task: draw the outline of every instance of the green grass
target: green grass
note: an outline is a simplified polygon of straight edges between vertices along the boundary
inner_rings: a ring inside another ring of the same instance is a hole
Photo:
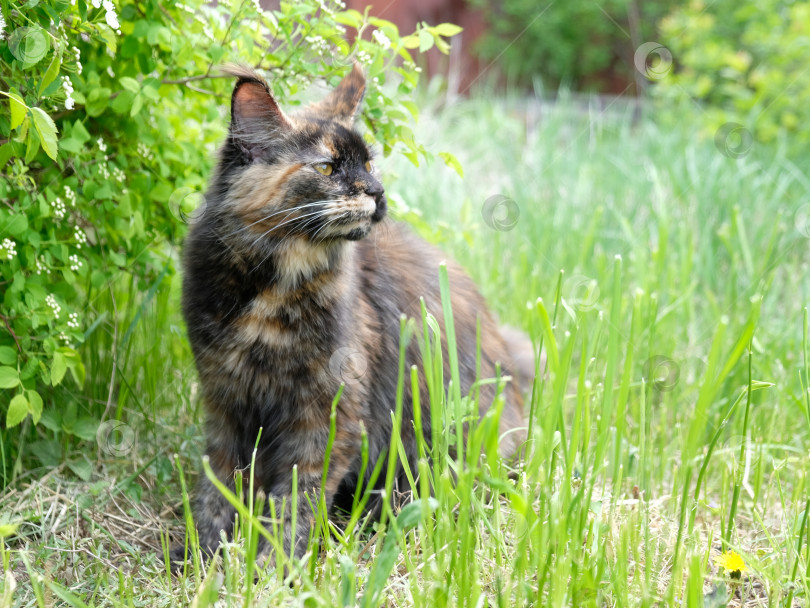
[[[62,430],[38,429],[26,453],[55,469],[26,467],[0,501],[1,517],[21,525],[0,544],[6,577],[0,599],[17,583],[8,605],[137,606],[217,605],[398,606],[713,606],[736,605],[801,606],[810,602],[810,535],[808,522],[810,413],[807,379],[808,234],[799,210],[810,198],[810,181],[781,146],[756,146],[744,159],[728,159],[684,117],[674,126],[653,112],[634,120],[631,110],[545,105],[537,122],[522,102],[465,101],[444,110],[421,126],[430,149],[455,151],[464,164],[464,180],[439,163],[416,169],[399,157],[382,162],[399,215],[468,268],[502,321],[524,329],[546,354],[547,373],[536,382],[527,411],[534,413],[525,457],[514,473],[497,458],[497,408],[469,433],[463,446],[458,435],[437,438],[434,458],[411,471],[416,501],[402,509],[386,509],[381,522],[366,522],[357,512],[343,521],[315,525],[322,549],[298,564],[278,551],[267,569],[253,562],[259,534],[275,540],[279,525],[255,518],[259,505],[241,505],[240,536],[209,566],[197,561],[179,578],[170,574],[154,557],[168,530],[182,540],[184,529],[180,466],[187,486],[200,470],[201,414],[195,374],[178,312],[179,276],[168,272],[151,285],[123,285],[93,301],[93,312],[103,319],[84,350],[89,382],[60,415],[75,427],[106,410],[111,424],[84,443]],[[431,356],[422,370],[401,369],[401,385],[427,371],[434,418],[472,406],[462,395],[441,390],[438,361]],[[737,581],[718,569],[714,559],[726,549],[741,554],[749,570]],[[509,214],[491,216],[485,203],[494,194],[510,200]],[[403,327],[403,333],[431,337],[426,317]],[[452,445],[460,458],[447,458]],[[400,450],[395,436],[388,450]]]

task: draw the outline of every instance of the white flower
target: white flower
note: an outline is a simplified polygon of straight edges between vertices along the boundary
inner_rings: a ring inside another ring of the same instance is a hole
[[[16,242],[10,239],[6,238],[2,240],[2,245],[0,248],[5,251],[7,259],[11,260],[15,257],[17,253],[16,248]]]
[[[82,264],[77,255],[69,255],[70,266],[71,271],[77,271],[81,268]]]
[[[77,249],[81,249],[82,245],[87,243],[87,238],[86,234],[80,227],[76,226],[74,232],[74,238],[77,243],[76,245]]]
[[[64,190],[66,199],[70,202],[71,207],[75,207],[76,201],[76,194],[69,185],[65,185]]]
[[[55,217],[60,220],[65,218],[66,212],[66,207],[65,203],[61,200],[58,196],[54,201],[50,202],[54,212]]]
[[[41,255],[36,261],[36,274],[40,276],[43,272],[49,275],[51,271],[46,264],[44,259]]]
[[[71,97],[74,90],[71,80],[68,76],[62,76],[62,86],[66,93],[65,108],[69,110],[73,109],[75,104],[75,100]]]
[[[106,70],[107,74],[112,78],[115,78],[115,74],[111,66],[108,66]]]
[[[61,311],[61,307],[56,300],[53,294],[49,294],[46,298],[46,302],[51,309],[55,317],[58,319]]]
[[[97,9],[101,7],[101,0],[91,0],[91,2],[94,8],[98,8]]]
[[[83,67],[81,61],[80,62],[81,56],[81,54],[79,49],[75,46],[73,46],[72,49],[74,51],[78,74],[82,74]]]
[[[120,169],[118,167],[114,167],[112,172],[113,178],[117,180],[120,183],[124,182],[126,178],[126,176],[124,172]]]
[[[373,38],[385,49],[390,48],[391,44],[390,40],[385,33],[381,30],[377,29],[372,34]]]
[[[81,326],[80,325],[78,318],[78,313],[69,313],[69,319],[67,324],[69,328],[77,329]]]
[[[149,149],[144,143],[140,142],[137,147],[137,152],[143,157],[148,160],[151,160],[153,156]]]
[[[5,31],[6,23],[1,13],[0,15],[0,39],[3,39],[5,36]]]
[[[116,31],[120,26],[116,12],[114,4],[109,0],[104,0],[102,4],[106,12],[105,19],[108,25]]]
[[[99,137],[97,140],[97,144],[100,151],[102,152],[106,152],[107,148],[107,147],[103,139],[104,138]]]

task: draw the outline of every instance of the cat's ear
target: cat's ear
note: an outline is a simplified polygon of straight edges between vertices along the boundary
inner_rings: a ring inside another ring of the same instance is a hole
[[[324,99],[311,107],[318,113],[333,118],[346,120],[352,123],[360,109],[365,90],[365,76],[359,63],[355,63],[349,74],[343,78],[336,88]]]
[[[252,160],[256,160],[283,132],[292,128],[290,122],[273,97],[267,84],[256,72],[242,66],[229,65],[223,68],[224,72],[238,78],[232,94],[231,103],[231,120],[230,131],[235,144]]]

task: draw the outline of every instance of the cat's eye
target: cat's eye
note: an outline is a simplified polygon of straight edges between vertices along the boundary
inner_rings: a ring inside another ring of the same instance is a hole
[[[365,166],[366,171],[369,173],[373,172],[372,171],[372,165],[370,161],[366,161]]]
[[[314,165],[314,168],[320,173],[326,176],[332,175],[333,169],[333,165],[330,163],[319,163]]]

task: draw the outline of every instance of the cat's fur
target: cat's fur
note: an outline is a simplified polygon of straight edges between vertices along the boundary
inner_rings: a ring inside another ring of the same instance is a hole
[[[327,509],[341,491],[354,492],[361,463],[361,432],[366,429],[369,447],[369,470],[389,443],[397,382],[401,315],[420,319],[420,296],[437,319],[442,319],[437,268],[445,256],[402,226],[385,219],[386,199],[376,169],[367,170],[371,152],[353,126],[365,88],[364,74],[357,65],[327,98],[288,117],[278,106],[265,83],[256,73],[239,67],[229,70],[238,80],[232,96],[232,123],[207,197],[205,213],[191,230],[184,249],[183,310],[201,382],[207,417],[207,454],[215,474],[232,488],[235,469],[248,470],[260,426],[262,430],[253,473],[256,486],[272,497],[290,496],[293,465],[298,467],[298,529],[287,537],[299,555],[304,551],[312,515],[304,491],[315,504],[319,493],[330,421],[330,407],[343,379],[347,382],[337,408],[336,434],[325,486]],[[476,376],[476,323],[481,327],[481,378],[495,378],[497,361],[509,375],[512,355],[476,287],[458,265],[448,263],[462,390],[468,391]],[[193,510],[202,548],[212,551],[219,545],[221,531],[232,532],[235,511],[204,476],[198,486]],[[501,453],[513,454],[523,438],[522,398],[513,382],[506,384]],[[410,381],[406,381],[402,438],[413,471],[417,468]],[[420,387],[426,438],[430,438],[427,390],[423,378]],[[407,369],[421,360],[416,339],[407,346]],[[491,405],[495,392],[491,384],[481,387],[481,412]],[[316,164],[331,163],[332,175],[318,173]],[[445,380],[451,377],[444,343]]]

